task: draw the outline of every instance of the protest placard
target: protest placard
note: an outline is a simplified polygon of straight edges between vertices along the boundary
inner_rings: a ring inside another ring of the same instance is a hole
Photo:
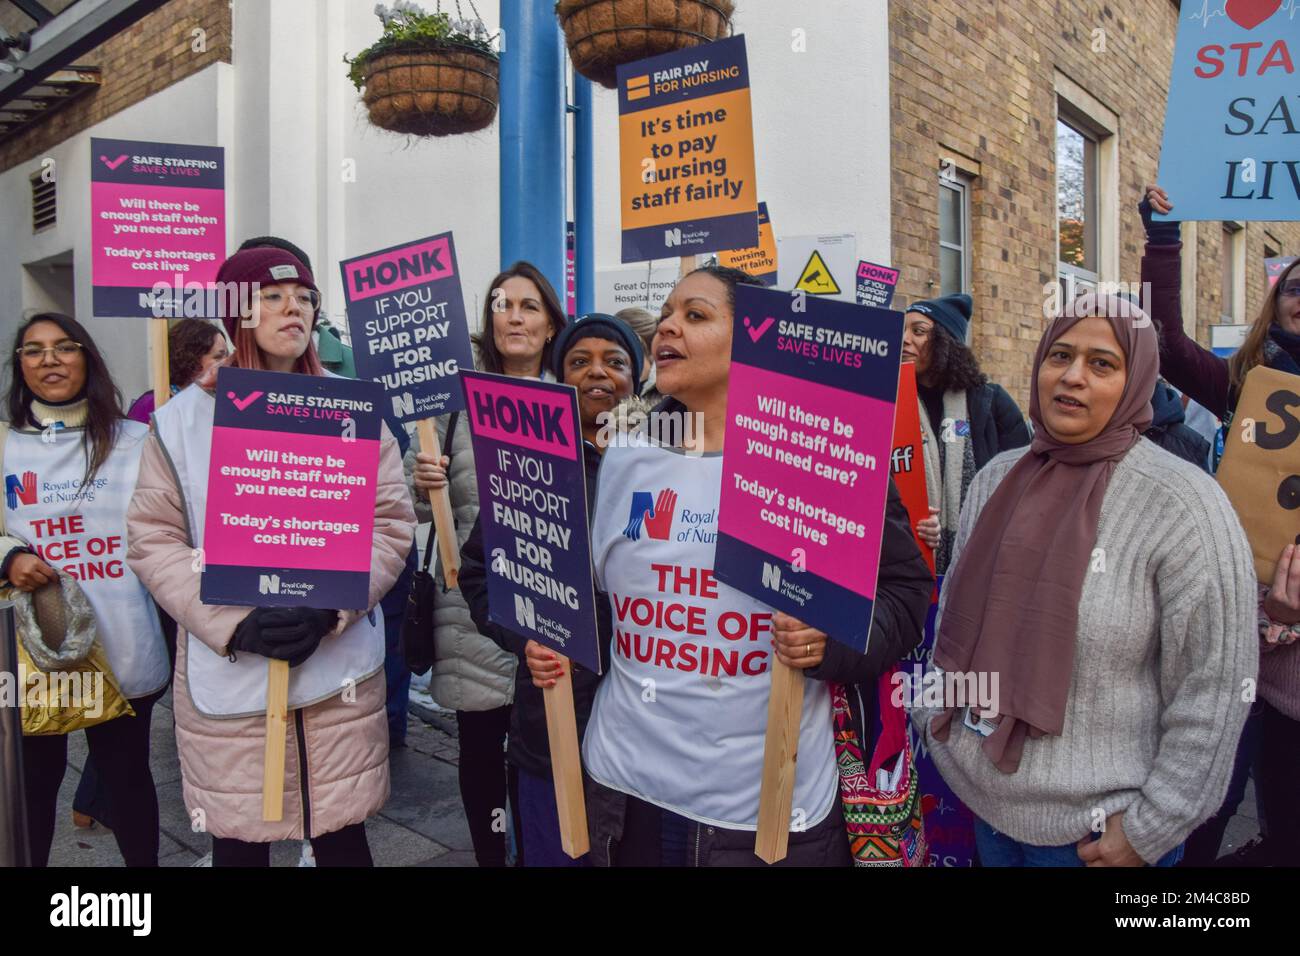
[[[488,570],[489,619],[497,625],[557,651],[564,673],[554,686],[543,690],[562,843],[566,852],[576,859],[588,850],[581,766],[569,660],[600,674],[601,670],[587,512],[584,453],[574,387],[475,372],[461,373],[473,445],[479,492],[479,518]]]
[[[225,256],[224,150],[216,147],[91,138],[91,238],[92,314],[96,317],[145,317],[149,318],[214,317],[222,314],[210,287]],[[170,397],[166,321],[149,323],[150,376],[158,408]]]
[[[737,290],[717,553],[718,579],[820,629],[858,651],[866,650],[890,469],[902,332],[901,314],[808,297],[801,312],[796,296],[742,285]]]
[[[1230,429],[1226,433],[1223,458],[1216,476],[1232,503],[1251,544],[1256,573],[1261,582],[1271,583],[1277,561],[1286,545],[1295,543],[1300,495],[1300,377],[1257,365],[1247,375]]]
[[[759,240],[757,246],[741,250],[722,251],[718,253],[718,264],[722,266],[742,270],[754,276],[765,286],[773,286],[777,284],[778,270],[777,246],[766,203],[759,202]]]
[[[207,307],[207,284],[214,279],[224,258],[225,236],[224,163],[222,148],[124,140],[91,138],[91,226],[92,308],[94,317],[210,317],[216,313]]]
[[[870,631],[888,484],[903,325],[902,314],[742,285],[737,286],[715,572],[719,580],[807,623],[860,652],[865,650]],[[773,659],[756,854],[769,863],[785,857],[804,675]]]
[[[1296,257],[1292,256],[1290,257],[1270,257],[1265,259],[1266,273],[1269,289],[1275,286],[1282,273],[1294,262]]]
[[[856,290],[856,300],[858,304],[886,308],[891,305],[896,289],[899,276],[899,271],[885,266],[861,260],[858,264]]]
[[[758,208],[748,67],[744,37],[738,36],[619,66],[617,71],[619,95],[622,262],[632,262],[753,247],[758,243]]]
[[[203,543],[204,557],[200,596],[206,604],[361,609],[369,607],[369,577],[381,433],[381,388],[374,383],[335,377],[298,375],[226,367],[218,371]],[[262,817],[271,822],[282,816],[285,733],[287,724],[289,671],[287,661],[271,660],[268,666],[267,715]]]
[[[222,367],[218,374],[205,526],[201,599],[210,604],[330,608],[368,608],[370,561],[379,456],[382,390],[372,382]]]
[[[923,735],[912,720],[908,720],[908,731],[913,751],[921,800],[924,828],[930,855],[929,866],[973,867],[976,854],[973,813],[954,793],[935,764]],[[937,675],[932,661],[937,625],[938,597],[944,581],[940,575],[927,615],[922,643],[900,661],[895,690],[908,708],[919,705],[941,706],[943,701],[942,682],[929,675]]]
[[[347,260],[340,264],[358,377],[382,384],[395,422],[417,422],[421,450],[441,458],[441,449],[432,417],[463,409],[463,396],[456,377],[461,368],[473,369],[473,356],[452,233],[444,233]],[[456,533],[447,488],[429,493],[446,586],[454,588],[459,564]]]
[[[904,362],[900,367],[890,466],[890,472],[903,504],[908,513],[912,533],[932,573],[935,569],[933,550],[917,535],[916,528],[918,522],[929,517],[929,503],[923,446],[923,440],[914,363]]]
[[[1181,6],[1161,154],[1159,180],[1177,206],[1169,216],[1180,220],[1279,221],[1300,219],[1300,150],[1296,146],[1295,58],[1300,55],[1294,9],[1278,0],[1206,0]]]

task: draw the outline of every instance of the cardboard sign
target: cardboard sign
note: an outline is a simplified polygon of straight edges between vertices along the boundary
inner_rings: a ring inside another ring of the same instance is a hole
[[[201,583],[201,600],[206,604],[362,609],[369,607],[369,580],[382,421],[382,390],[375,383],[342,378],[223,368],[218,373],[203,546],[205,566]]]
[[[1181,6],[1158,179],[1177,205],[1172,215],[1180,220],[1280,221],[1300,219],[1300,152],[1297,148],[1296,60],[1300,60],[1300,38],[1294,5],[1277,0],[1206,0]]]
[[[861,652],[870,632],[889,475],[903,324],[902,314],[809,297],[803,311],[795,311],[798,299],[786,293],[749,286],[737,287],[716,562],[718,579],[823,631]]]
[[[960,800],[944,780],[915,724],[909,718],[908,729],[913,750],[921,799],[924,828],[930,852],[929,865],[933,867],[973,867],[976,854],[973,812]],[[922,643],[900,661],[899,666],[905,682],[904,700],[910,703],[911,695],[925,693],[925,677],[932,669],[939,594],[944,580],[942,576],[937,579],[935,592],[927,615]]]
[[[1270,289],[1275,286],[1279,278],[1294,261],[1296,257],[1270,257],[1265,259],[1266,273],[1268,284]]]
[[[401,424],[463,409],[462,394],[455,377],[461,368],[473,369],[473,358],[452,233],[445,233],[344,261],[340,264],[358,377],[382,384],[392,419]]]
[[[759,241],[757,247],[741,250],[725,251],[718,253],[718,265],[742,270],[756,277],[766,286],[774,286],[777,281],[778,269],[777,248],[774,234],[766,204],[759,202]]]
[[[671,266],[601,271],[596,274],[596,286],[595,305],[597,311],[614,314],[624,309],[633,307],[646,309],[656,315],[660,313],[662,305],[681,277],[679,264],[674,262]]]
[[[484,552],[489,560],[489,617],[495,624],[545,645],[599,674],[600,664],[587,512],[584,457],[575,388],[555,384],[468,371],[461,375],[477,473]]]
[[[923,448],[923,430],[921,424],[914,363],[905,362],[900,366],[891,457],[891,474],[909,518],[912,533],[932,573],[935,569],[933,551],[916,533],[916,523],[929,517],[929,504]]]
[[[758,210],[748,66],[744,38],[737,36],[617,67],[620,123],[622,262],[632,262],[754,247],[758,242]]]
[[[1257,365],[1247,374],[1216,477],[1233,505],[1251,544],[1257,576],[1261,582],[1271,583],[1277,561],[1287,544],[1294,544],[1300,528],[1300,377]]]
[[[895,293],[899,276],[898,270],[864,261],[858,263],[856,294],[857,304],[889,309]]]
[[[91,225],[92,309],[94,317],[212,317],[218,314],[208,289],[225,257],[224,153],[221,148],[123,140],[91,138]]]
[[[857,269],[857,238],[854,233],[811,236],[783,236],[778,240],[779,258],[778,288],[803,291],[809,294],[853,302],[855,298],[854,282]]]

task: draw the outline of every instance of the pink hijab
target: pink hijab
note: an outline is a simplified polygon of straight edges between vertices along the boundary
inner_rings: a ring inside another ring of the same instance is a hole
[[[946,671],[999,674],[997,730],[984,739],[983,750],[1001,772],[1012,773],[1018,768],[1026,736],[1061,735],[1074,663],[1079,601],[1095,544],[1103,499],[1114,468],[1152,422],[1151,399],[1159,372],[1158,337],[1147,314],[1124,298],[1088,294],[1077,301],[1069,314],[1055,318],[1036,350],[1029,414],[1036,432],[1029,451],[1014,465],[985,504],[944,588],[948,589],[933,660]],[[1109,322],[1127,361],[1127,379],[1118,406],[1101,434],[1082,444],[1065,444],[1054,439],[1043,425],[1038,394],[1038,374],[1050,348],[1070,327],[1100,311]],[[935,738],[944,741],[957,708],[950,708],[932,722]]]

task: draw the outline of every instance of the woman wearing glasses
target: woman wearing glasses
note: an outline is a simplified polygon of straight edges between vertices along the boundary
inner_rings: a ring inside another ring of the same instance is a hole
[[[1226,827],[1244,793],[1247,774],[1255,761],[1255,780],[1267,831],[1266,856],[1281,866],[1300,863],[1300,717],[1300,600],[1300,549],[1288,548],[1279,561],[1280,580],[1260,583],[1260,644],[1259,702],[1244,730],[1228,798],[1219,812],[1188,840],[1187,864],[1207,865],[1215,859]],[[1248,330],[1243,345],[1229,358],[1218,357],[1184,333],[1181,298],[1181,237],[1179,221],[1154,221],[1151,213],[1169,214],[1174,208],[1166,191],[1151,185],[1139,207],[1148,236],[1142,264],[1142,279],[1151,289],[1151,315],[1160,335],[1162,376],[1229,426],[1227,440],[1234,440],[1231,424],[1247,374],[1258,365],[1300,376],[1300,258],[1291,264],[1280,276]],[[1288,582],[1288,572],[1294,559],[1295,573]]]
[[[69,316],[49,313],[34,316],[19,328],[14,345],[8,401],[9,433],[2,446],[5,481],[4,537],[0,539],[0,575],[4,585],[30,593],[57,580],[59,571],[76,580],[94,610],[97,633],[114,676],[134,712],[86,729],[89,751],[98,766],[100,790],[113,809],[114,836],[127,866],[157,866],[159,847],[159,809],[149,762],[150,713],[167,682],[170,667],[157,614],[145,587],[126,564],[126,506],[134,487],[148,427],[124,419],[119,395],[97,346],[83,327]],[[24,778],[32,863],[43,867],[48,861],[54,830],[57,797],[67,764],[67,736],[59,734],[23,737]]]
[[[414,518],[395,438],[385,429],[381,443],[368,606],[361,609],[252,608],[201,604],[195,555],[201,549],[215,403],[201,379],[155,413],[128,519],[131,566],[186,633],[178,643],[174,702],[185,802],[192,816],[213,836],[213,866],[268,866],[270,841],[310,838],[318,866],[369,866],[372,860],[362,824],[382,806],[389,793],[383,618],[376,605],[398,577],[413,540]],[[216,281],[256,293],[241,298],[240,316],[223,319],[234,343],[233,365],[243,368],[314,375],[324,374],[310,336],[320,296],[310,271],[290,253],[273,247],[238,251],[223,264]],[[285,798],[281,822],[263,822],[262,785],[268,659],[287,660],[292,669],[289,690],[291,729],[286,755]]]

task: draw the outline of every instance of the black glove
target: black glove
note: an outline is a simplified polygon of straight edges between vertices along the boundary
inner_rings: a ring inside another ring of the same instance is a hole
[[[1180,222],[1172,220],[1153,221],[1152,217],[1153,210],[1148,197],[1144,196],[1138,207],[1149,244],[1164,246],[1175,245],[1181,242]]]
[[[240,650],[288,662],[291,667],[299,666],[313,654],[323,637],[331,632],[338,623],[338,611],[304,608],[255,608],[237,627],[227,650],[233,661],[236,652]]]

